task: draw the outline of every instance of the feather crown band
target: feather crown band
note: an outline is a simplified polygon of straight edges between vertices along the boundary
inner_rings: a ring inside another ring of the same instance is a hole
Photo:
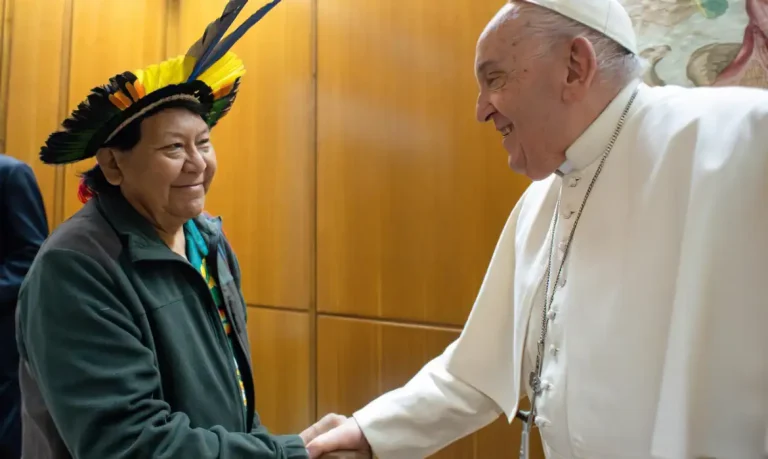
[[[228,36],[224,35],[249,0],[229,0],[221,16],[207,26],[203,35],[185,54],[134,72],[126,72],[113,76],[107,84],[94,88],[63,123],[61,130],[50,135],[40,152],[40,159],[47,164],[66,164],[93,157],[101,146],[113,138],[118,132],[150,111],[169,102],[183,99],[202,104],[207,112],[207,123],[211,128],[228,113],[235,100],[241,77],[246,73],[243,63],[230,49],[246,32],[278,4],[282,0],[272,0],[249,17]]]

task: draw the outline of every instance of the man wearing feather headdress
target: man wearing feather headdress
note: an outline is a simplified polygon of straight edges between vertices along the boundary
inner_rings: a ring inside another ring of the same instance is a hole
[[[216,156],[208,134],[233,105],[245,66],[230,50],[235,41],[280,1],[272,0],[227,37],[222,37],[248,0],[230,0],[221,17],[209,25],[201,39],[184,55],[138,71],[121,73],[95,89],[48,140],[39,155],[46,164],[66,164],[96,156],[97,166],[85,174],[79,191],[85,207],[55,230],[43,245],[20,291],[17,318],[23,424],[23,457],[30,459],[144,459],[148,458],[207,459],[306,459],[305,442],[319,431],[313,428],[299,435],[273,435],[261,423],[256,409],[240,271],[237,259],[221,229],[221,221],[203,214],[205,197],[216,170]],[[326,419],[332,426],[336,417]]]

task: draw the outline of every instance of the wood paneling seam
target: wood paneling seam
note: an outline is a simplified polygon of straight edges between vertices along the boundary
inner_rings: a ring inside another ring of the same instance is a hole
[[[64,120],[67,116],[69,112],[69,88],[71,76],[71,59],[73,43],[74,9],[74,0],[65,0],[64,14],[62,30],[62,43],[59,91],[58,111],[60,120]],[[65,193],[66,189],[65,184],[66,177],[65,176],[66,166],[56,166],[54,185],[54,227],[61,223],[64,217]]]
[[[181,6],[179,0],[166,0],[166,26],[163,30],[163,44],[164,48],[163,50],[164,58],[167,59],[171,58],[177,51],[179,38]]]
[[[265,310],[270,311],[290,313],[301,314],[307,314],[310,312],[308,309],[304,309],[292,308],[276,306],[256,304],[246,304],[247,308],[252,309]]]
[[[318,328],[317,324],[318,302],[318,197],[318,58],[318,48],[317,44],[318,34],[318,0],[311,0],[311,21],[310,46],[312,84],[311,95],[312,114],[311,119],[312,126],[311,133],[311,181],[312,203],[310,213],[311,236],[310,249],[310,283],[309,327],[310,334],[309,338],[310,366],[310,416],[312,420],[317,420],[319,415],[317,402],[318,396]]]
[[[281,311],[290,312],[309,312],[309,309],[306,308],[277,305],[273,305],[253,303],[247,303],[246,306],[251,308],[266,309]]]
[[[403,320],[399,319],[375,317],[370,317],[358,315],[339,313],[318,312],[317,315],[320,318],[324,317],[341,319],[387,325],[404,326],[431,330],[448,331],[461,331],[463,327],[452,324],[434,323],[423,321]]]

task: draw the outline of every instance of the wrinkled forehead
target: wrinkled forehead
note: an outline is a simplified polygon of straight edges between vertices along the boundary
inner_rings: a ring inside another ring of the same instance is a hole
[[[500,9],[487,25],[478,39],[476,47],[475,64],[476,73],[480,73],[493,62],[498,63],[509,58],[512,50],[517,45],[516,41],[521,37],[520,33],[523,27],[520,6],[515,3],[507,3]]]
[[[197,137],[209,133],[209,127],[200,114],[196,113],[192,109],[180,107],[175,107],[162,110],[143,119],[140,124],[141,140],[145,140],[150,143],[161,141],[171,138],[188,138]]]

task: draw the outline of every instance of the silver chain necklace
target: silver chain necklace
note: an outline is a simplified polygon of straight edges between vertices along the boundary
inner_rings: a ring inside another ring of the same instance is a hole
[[[571,245],[579,221],[587,201],[609,155],[622,129],[629,111],[639,90],[635,89],[622,114],[615,130],[608,144],[605,149],[600,162],[575,218],[574,223],[569,235],[563,252],[563,256],[557,272],[554,285],[551,283],[552,259],[554,255],[555,237],[559,216],[561,195],[558,199],[552,221],[551,237],[546,274],[546,289],[544,295],[544,305],[541,320],[541,330],[539,339],[537,343],[537,355],[535,369],[529,375],[529,383],[534,393],[530,413],[520,413],[524,422],[520,453],[520,459],[527,459],[529,452],[529,435],[531,424],[534,420],[536,415],[536,402],[542,391],[541,376],[545,344],[549,319],[549,313]],[[549,294],[551,284],[553,292]]]

